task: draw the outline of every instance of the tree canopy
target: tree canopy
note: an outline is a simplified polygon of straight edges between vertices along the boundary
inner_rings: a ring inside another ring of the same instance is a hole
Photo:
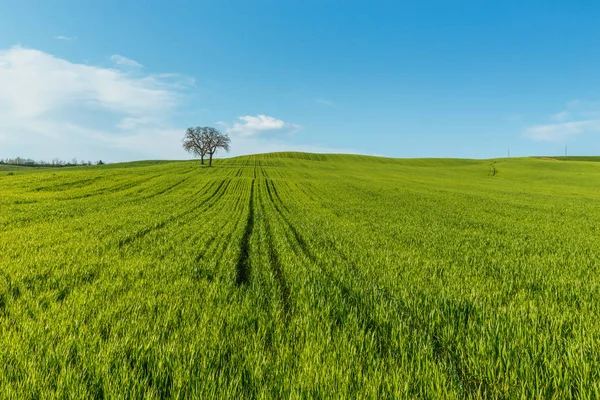
[[[183,146],[185,150],[201,158],[201,164],[204,164],[204,158],[208,153],[209,157],[209,166],[212,166],[213,155],[220,149],[224,149],[226,151],[230,151],[230,140],[229,136],[212,127],[191,127],[186,130],[183,141]]]

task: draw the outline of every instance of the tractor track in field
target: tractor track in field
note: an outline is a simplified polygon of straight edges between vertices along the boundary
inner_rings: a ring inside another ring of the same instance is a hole
[[[122,192],[142,185],[154,179],[164,176],[164,174],[160,174],[154,175],[138,181],[128,182],[112,187],[100,189],[94,192],[76,196],[56,199],[61,201],[65,201],[81,199],[87,199],[91,197]],[[159,192],[147,195],[137,196],[133,196],[121,204],[126,204],[156,197],[169,191],[182,184],[193,177],[189,176],[172,185],[160,190]],[[191,173],[192,171],[184,172],[184,175]]]
[[[249,281],[251,269],[250,260],[250,240],[254,226],[254,190],[255,182],[253,179],[250,193],[249,204],[249,210],[243,235],[240,244],[240,250],[237,262],[236,263],[236,285],[240,286],[245,285]]]
[[[214,232],[205,243],[203,247],[203,251],[199,252],[194,259],[194,264],[199,264],[204,260],[215,254],[219,254],[220,255],[215,261],[211,269],[194,269],[194,276],[196,279],[203,278],[211,281],[218,275],[219,267],[226,249],[230,244],[231,237],[235,229],[229,231],[224,240],[217,241],[217,239],[222,237],[222,233],[231,222],[237,220],[237,215],[236,218],[226,220],[215,229],[212,231]],[[238,196],[236,203],[232,210],[238,210],[241,200],[241,196]]]
[[[272,231],[268,218],[265,217],[265,228],[267,236],[268,250],[269,262],[272,267],[275,278],[281,292],[281,297],[284,310],[286,316],[290,314],[291,310],[290,295],[290,289],[287,281],[274,243]],[[261,205],[262,215],[266,216],[266,210],[263,202],[261,199]],[[268,183],[265,179],[267,189],[268,191]],[[269,198],[273,201],[272,197]]]
[[[299,247],[302,253],[313,262],[315,262],[316,258],[308,249],[308,247],[303,237],[299,234],[297,230],[289,220],[281,209],[278,204],[279,203],[285,208],[287,209],[285,205],[277,193],[275,187],[271,179],[266,179],[265,181],[268,195],[273,205],[281,219],[282,219],[287,227],[287,231],[291,232],[295,240],[290,240],[294,247]],[[278,200],[278,203],[273,196],[271,190],[270,185],[275,193]]]
[[[166,193],[181,185],[187,181],[192,178],[192,176],[188,176],[171,185],[166,187],[155,193],[144,196],[143,196],[138,197],[138,199],[142,200],[156,197]]]
[[[429,327],[426,321],[416,315],[405,303],[398,299],[387,289],[379,287],[377,289],[398,312],[401,317],[407,322],[410,329],[426,336],[432,345],[434,357],[438,363],[448,366],[453,373],[451,377],[459,388],[465,388],[469,393],[473,394],[479,391],[488,396],[494,393],[490,384],[484,380],[472,375],[462,363],[461,358],[451,344],[444,343],[438,331]],[[324,268],[319,268],[323,275],[339,289],[344,300],[362,323],[363,329],[372,334],[377,344],[377,352],[380,357],[394,357],[395,347],[391,342],[392,324],[379,321],[372,317],[373,312],[360,293],[355,291],[345,284],[331,272]],[[287,230],[291,235],[288,240],[298,255],[302,254],[313,263],[319,265],[319,259],[309,251],[304,240],[279,206],[278,202],[285,206],[277,192],[274,184],[270,179],[266,179],[267,193],[281,219],[287,226]],[[342,263],[350,268],[354,275],[359,274],[358,267],[332,242],[328,242],[327,247],[335,252]]]
[[[75,189],[79,188],[84,187],[94,182],[102,179],[101,175],[96,177],[90,178],[80,179],[63,183],[46,186],[39,186],[30,190],[30,192],[61,192],[72,188]]]
[[[282,200],[275,185],[273,180],[272,179],[268,179],[267,186],[268,192],[269,190],[269,195],[274,202],[272,193],[271,192],[274,194],[278,201],[281,205],[286,211],[290,211],[286,205]],[[269,189],[269,188],[269,183],[271,187],[271,189]]]
[[[185,217],[188,217],[190,213],[201,210],[201,212],[206,210],[220,198],[224,195],[231,182],[230,178],[225,180],[221,181],[213,193],[202,202],[184,211],[171,216],[161,221],[145,227],[132,234],[118,240],[117,245],[121,248],[134,242],[142,238],[148,234],[156,230],[159,230],[172,223]]]
[[[81,195],[71,197],[67,197],[56,199],[60,201],[65,201],[76,200],[85,198],[86,199],[97,196],[109,194],[116,193],[136,187],[158,177],[162,176],[162,174],[157,175],[153,175],[148,178],[142,179],[138,181],[131,181],[125,182],[116,186],[104,188],[98,190],[93,192]]]
[[[216,247],[217,252],[220,256],[215,260],[214,269],[216,275],[219,271],[220,265],[224,257],[225,252],[228,247],[231,246],[231,239],[235,230],[235,226],[226,234],[224,240],[219,241]],[[238,221],[243,214],[243,208],[240,208],[240,204],[244,201],[243,200],[242,196],[236,196],[237,198],[235,205],[230,210],[241,210],[239,214],[229,220],[222,225],[221,230],[223,229],[231,223],[231,221]],[[243,181],[237,181],[239,185]],[[236,277],[237,275],[237,266],[236,268]]]
[[[157,178],[159,178],[165,174],[161,174],[153,175],[139,181],[127,182],[121,186],[109,188],[100,194],[107,194],[118,193],[140,186]],[[134,198],[128,201],[130,202],[136,199]]]
[[[95,192],[90,196],[86,195],[69,198],[56,198],[55,201],[66,201],[84,199],[98,195],[119,192],[125,190],[127,190],[161,176],[162,174],[158,175],[154,175],[149,178],[140,181],[128,182],[122,185],[97,192]],[[32,219],[28,217],[26,218],[17,218],[10,222],[11,227],[9,228],[7,223],[0,223],[0,227],[5,232],[16,230],[28,226]],[[85,209],[80,212],[67,215],[61,216],[61,220],[64,221],[70,220],[95,213],[102,212],[97,209]],[[122,202],[117,205],[119,207],[136,202],[139,200],[135,197]],[[106,207],[112,210],[116,207],[113,205]],[[33,223],[41,223],[39,220]]]
[[[389,331],[391,326],[384,326],[373,318],[369,309],[362,297],[344,284],[341,280],[337,278],[328,270],[324,268],[318,268],[324,277],[340,290],[344,303],[348,304],[350,310],[356,314],[365,331],[372,333],[377,344],[377,352],[380,357],[387,357],[393,354],[389,338],[391,336]],[[279,217],[284,223],[288,232],[287,239],[297,255],[306,257],[312,264],[319,265],[319,260],[308,248],[305,241],[278,205],[273,196],[272,188],[267,179],[267,193]],[[347,257],[343,256],[341,258],[346,265]],[[333,317],[334,322],[341,319]]]
[[[272,269],[276,283],[280,292],[282,305],[286,316],[290,315],[291,309],[289,284],[286,279],[273,237],[272,227],[268,220],[263,199],[257,191],[256,186],[256,179],[253,179],[250,194],[249,205],[249,209],[244,231],[240,244],[240,250],[236,266],[236,285],[241,286],[246,284],[249,280],[252,266],[250,260],[250,241],[254,230],[254,226],[258,218],[262,218],[265,225],[268,262]],[[256,200],[261,213],[257,213],[257,207]],[[253,174],[256,176],[256,167]]]

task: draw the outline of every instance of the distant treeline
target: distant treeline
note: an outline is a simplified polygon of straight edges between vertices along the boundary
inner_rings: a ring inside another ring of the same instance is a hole
[[[0,159],[0,164],[13,165],[25,166],[34,167],[57,167],[80,166],[102,165],[106,163],[101,160],[93,162],[93,161],[78,160],[75,158],[69,161],[62,160],[58,158],[56,158],[49,162],[47,161],[38,161],[31,159],[18,157],[12,158]]]

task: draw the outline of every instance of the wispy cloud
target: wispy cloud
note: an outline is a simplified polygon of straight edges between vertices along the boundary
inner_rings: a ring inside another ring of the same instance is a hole
[[[144,66],[134,60],[133,60],[118,54],[115,54],[111,56],[111,60],[116,64],[122,66],[133,68],[140,68]]]
[[[551,123],[535,125],[527,128],[524,133],[528,137],[535,140],[546,141],[563,141],[571,137],[578,135],[592,133],[600,133],[600,103],[596,102],[587,102],[579,100],[575,100],[568,103],[565,109],[550,116]]]
[[[568,121],[568,120],[570,117],[570,113],[566,111],[563,111],[552,115],[551,119],[557,122],[563,122]]]
[[[320,99],[315,99],[315,103],[326,106],[334,106],[335,104],[333,101],[319,98]]]
[[[229,134],[242,136],[251,136],[266,132],[282,132],[292,134],[298,132],[301,128],[301,126],[297,124],[285,122],[282,120],[262,114],[255,116],[242,116],[238,117],[239,122],[234,123],[231,127],[226,123],[221,121],[217,124],[224,126]]]
[[[293,135],[302,129],[301,125],[295,123],[291,123],[269,116],[262,114],[254,116],[249,115],[238,117],[238,122],[231,124],[220,121],[216,124],[223,126],[232,138],[231,152],[227,156],[235,156],[249,154],[290,151],[298,151],[318,153],[333,153],[360,154],[357,150],[351,148],[335,147],[331,147],[327,144],[294,143],[299,137]]]
[[[58,35],[60,36],[55,36],[54,39],[59,40],[68,41],[72,41],[77,39],[77,37],[75,36],[66,36]]]
[[[569,137],[586,133],[591,133],[600,132],[600,120],[585,120],[583,121],[576,121],[543,125],[539,125],[528,128],[526,131],[527,136],[535,140],[552,141],[563,141]]]
[[[183,158],[186,154],[181,150],[180,141],[181,129],[173,125],[171,116],[180,108],[186,97],[186,86],[191,80],[187,78],[177,79],[177,75],[169,74],[167,78],[156,75],[138,73],[134,76],[119,70],[75,63],[62,59],[41,51],[16,46],[6,50],[0,50],[0,131],[4,136],[3,152],[5,157],[18,155],[48,159],[54,157],[70,158],[74,156],[87,158],[95,155],[113,159],[150,158]]]
[[[0,158],[20,156],[47,160],[56,157],[111,161],[120,161],[136,159],[184,159],[190,156],[182,150],[181,141],[185,128],[179,125],[175,119],[186,109],[190,95],[195,86],[193,78],[172,73],[146,74],[138,68],[133,75],[128,68],[109,68],[73,62],[38,50],[16,46],[8,49],[0,49],[0,154]],[[355,153],[353,149],[331,148],[326,143],[313,145],[296,142],[301,138],[290,135],[301,130],[300,125],[265,115],[244,115],[230,124],[223,124],[233,138],[230,156],[273,151],[299,151]]]

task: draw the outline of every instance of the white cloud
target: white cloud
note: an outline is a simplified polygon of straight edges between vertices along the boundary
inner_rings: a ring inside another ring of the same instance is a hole
[[[57,40],[70,41],[75,40],[78,38],[75,36],[66,36],[58,35],[60,36],[56,36],[53,38]]]
[[[562,141],[568,138],[568,137],[585,133],[589,133],[600,132],[600,120],[584,120],[582,121],[576,121],[534,126],[527,129],[526,132],[527,136],[535,140],[554,141]]]
[[[181,129],[172,127],[171,116],[181,105],[189,79],[170,74],[166,77],[155,75],[133,75],[117,70],[69,62],[41,51],[16,46],[7,50],[0,50],[0,131],[3,137],[2,157],[20,156],[43,159],[58,157],[69,159],[75,156],[79,158],[100,158],[118,160],[137,158],[184,158],[185,154],[180,145]]]
[[[111,56],[111,60],[116,64],[122,66],[133,68],[139,68],[143,67],[143,65],[133,60],[118,54],[115,54]],[[169,75],[171,74],[166,74]]]
[[[233,135],[246,136],[250,136],[269,131],[274,132],[272,131],[286,132],[292,134],[301,129],[300,125],[291,123],[287,123],[281,120],[262,114],[255,116],[242,116],[238,117],[239,122],[230,127],[225,122],[220,122],[218,123],[226,128],[227,132]]]
[[[590,133],[600,133],[600,103],[586,102],[579,100],[574,100],[567,104],[566,109],[551,116],[551,120],[555,123],[542,124],[529,127],[525,130],[525,135],[531,139],[543,141],[563,141],[573,136]]]
[[[193,78],[171,73],[145,74],[139,69],[115,69],[72,62],[38,50],[16,46],[8,49],[0,49],[0,158],[21,156],[41,160],[50,160],[54,158],[117,161],[140,159],[187,159],[191,157],[182,149],[181,140],[185,128],[174,122],[174,117],[184,112],[190,89],[196,87]],[[228,129],[233,137],[231,154],[219,153],[219,157],[275,151],[296,151],[357,153],[351,149],[331,148],[326,145],[293,144],[290,135],[300,129],[299,125],[261,114],[256,116],[243,116]]]
[[[331,153],[360,154],[355,149],[338,147],[331,147],[325,144],[308,144],[290,143],[291,136],[299,131],[302,127],[298,124],[285,122],[279,119],[262,114],[255,116],[244,116],[238,117],[239,122],[235,123],[231,126],[221,121],[216,123],[225,128],[228,134],[232,137],[231,152],[227,154],[225,153],[219,153],[219,157],[229,157],[242,155],[274,152],[293,151],[320,153]]]

